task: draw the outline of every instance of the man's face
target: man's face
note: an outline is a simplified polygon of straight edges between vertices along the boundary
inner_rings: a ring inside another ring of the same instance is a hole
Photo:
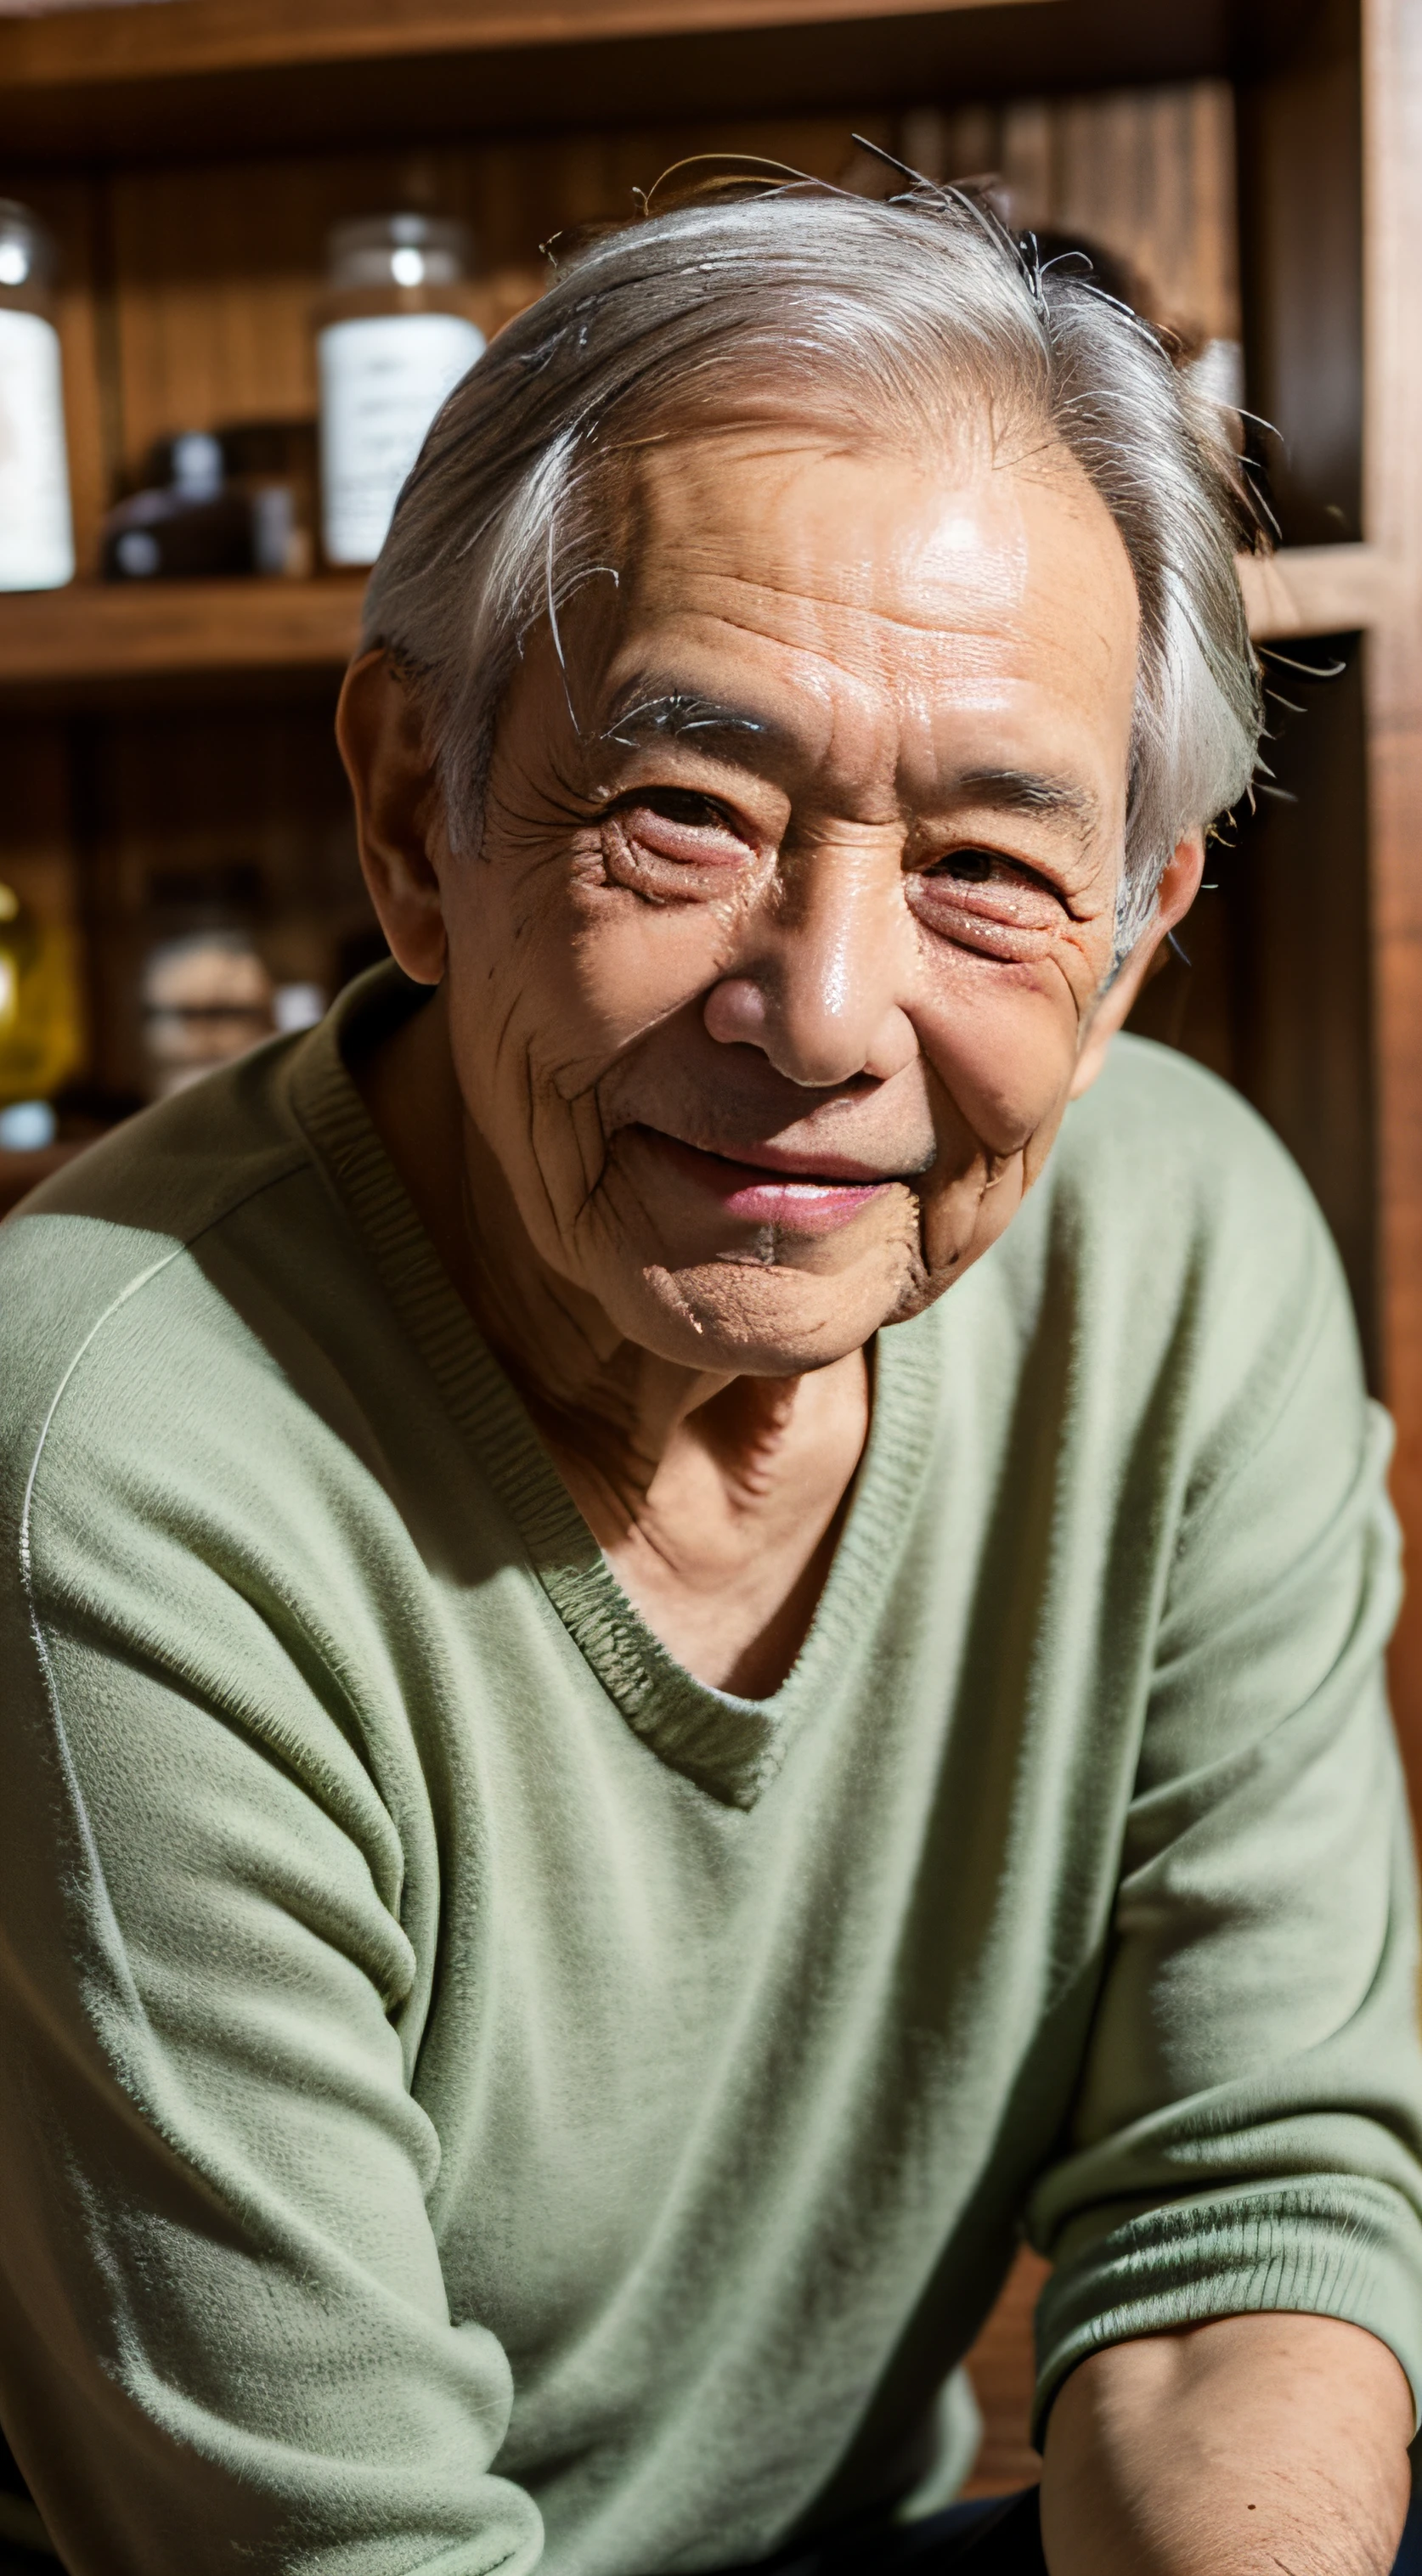
[[[1138,628],[1131,567],[1108,512],[1073,462],[1049,446],[1007,461],[970,442],[937,469],[768,428],[649,446],[638,465],[611,575],[592,577],[560,622],[532,637],[498,714],[480,859],[439,861],[453,1055],[466,1109],[544,1264],[595,1299],[617,1334],[696,1368],[785,1375],[834,1360],[933,1300],[1001,1233],[1044,1160],[1068,1098],[1092,1004],[1110,968],[1122,851]]]

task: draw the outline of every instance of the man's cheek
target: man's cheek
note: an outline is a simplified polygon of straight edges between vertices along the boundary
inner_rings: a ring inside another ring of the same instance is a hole
[[[565,1007],[578,1023],[588,1054],[600,1054],[603,1062],[708,992],[733,965],[741,907],[731,901],[692,900],[653,906],[619,889],[608,889],[605,900],[579,906],[579,918],[560,924],[545,968],[549,985],[556,983]]]
[[[1045,1122],[1053,1121],[1068,1090],[1076,1064],[1076,1016],[1065,993],[1018,988],[974,997],[971,1007],[949,1008],[920,1025],[920,1039],[930,1071],[941,1154],[951,1168],[959,1157],[964,1133],[991,1156],[1021,1154]]]
[[[935,1295],[971,1266],[1003,1233],[1020,1204],[1026,1183],[1024,1156],[1015,1155],[1000,1159],[982,1154],[966,1171],[924,1185],[920,1199],[920,1237],[922,1265]]]

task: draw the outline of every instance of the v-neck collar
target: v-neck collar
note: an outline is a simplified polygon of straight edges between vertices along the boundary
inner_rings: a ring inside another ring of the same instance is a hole
[[[701,1682],[676,1661],[630,1601],[553,1464],[511,1380],[481,1335],[404,1188],[347,1068],[345,1051],[358,1026],[364,1044],[382,1019],[392,1028],[408,999],[391,968],[381,968],[348,989],[324,1023],[292,1051],[289,1094],[294,1114],[338,1190],[407,1337],[426,1361],[450,1414],[509,1510],[538,1580],[578,1650],[627,1723],[656,1756],[725,1804],[749,1810],[779,1773],[791,1741],[808,1716],[824,1717],[857,1659],[853,1650],[874,1614],[886,1550],[896,1546],[922,1475],[930,1437],[936,1335],[908,1325],[878,1337],[871,1429],[832,1564],[801,1651],[782,1685],[766,1699],[751,1700]]]

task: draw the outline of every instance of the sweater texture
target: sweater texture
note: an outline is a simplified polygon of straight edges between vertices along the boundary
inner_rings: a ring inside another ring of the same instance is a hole
[[[1066,2371],[1103,2343],[1244,2310],[1312,2310],[1370,2328],[1422,2387],[1422,2123],[1410,1841],[1379,1667],[1398,1592],[1384,1419],[1366,1400],[1334,1251],[1294,1167],[1237,1097],[1177,1055],[1119,1039],[1010,1232],[936,1307],[877,1338],[871,1435],[822,1600],[789,1679],[760,1702],[699,1684],[629,1604],[422,1231],[346,1068],[412,1001],[388,971],[357,985],[321,1030],[271,1046],[133,1124],[33,1197],[0,1236],[0,2420],[72,2576],[407,2576],[665,2576],[743,2561],[875,2500],[944,2501],[969,2463],[972,2409],[955,2374],[1024,2231],[1055,2266],[1039,2312],[1039,2423]]]

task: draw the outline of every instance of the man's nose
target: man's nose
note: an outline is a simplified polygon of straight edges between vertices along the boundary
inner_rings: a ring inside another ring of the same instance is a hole
[[[905,1007],[917,962],[917,930],[904,899],[898,849],[828,843],[802,855],[780,874],[773,896],[748,924],[742,951],[730,973],[713,987],[704,1006],[705,1025],[715,1040],[757,1045],[780,1074],[803,1087],[828,1088],[866,1074],[884,1080],[914,1059],[919,1047]]]

